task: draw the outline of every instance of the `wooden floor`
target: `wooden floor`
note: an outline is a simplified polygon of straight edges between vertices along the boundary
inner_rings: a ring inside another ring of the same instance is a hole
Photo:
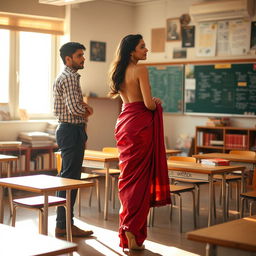
[[[103,220],[103,212],[99,213],[97,207],[97,202],[95,194],[93,192],[93,202],[92,207],[88,207],[89,189],[82,192],[83,203],[82,210],[82,216],[78,218],[76,209],[75,225],[84,229],[92,229],[95,235],[88,239],[80,238],[74,238],[73,241],[79,245],[79,251],[73,255],[90,256],[100,256],[104,255],[111,256],[136,255],[143,256],[166,256],[205,255],[205,244],[190,241],[186,239],[186,232],[193,230],[192,206],[191,193],[184,194],[183,199],[183,233],[179,234],[178,208],[174,208],[172,221],[169,220],[169,207],[161,207],[156,209],[155,222],[154,227],[148,227],[148,237],[145,243],[146,250],[138,252],[123,252],[119,246],[118,231],[118,213],[120,205],[116,196],[117,208],[112,210],[112,204],[110,203],[109,219],[106,221]],[[33,232],[38,232],[38,217],[36,212],[24,209],[18,209],[16,227],[27,230],[29,229]],[[201,188],[201,208],[198,227],[207,227],[207,216],[208,186],[204,184]],[[49,235],[54,236],[55,227],[56,209],[50,207],[49,218]],[[217,208],[217,218],[216,223],[222,223],[221,210],[219,203],[219,187],[218,185],[216,190]],[[6,202],[4,224],[10,224],[10,218],[9,209]],[[24,192],[14,191],[14,197],[19,197],[26,196]],[[237,218],[237,212],[231,212],[230,220]],[[231,209],[235,209],[235,200],[231,199]],[[104,193],[102,189],[101,194],[103,209],[103,203]],[[7,197],[4,201],[7,202]],[[27,239],[25,237],[20,239]],[[102,180],[102,186],[104,181]]]

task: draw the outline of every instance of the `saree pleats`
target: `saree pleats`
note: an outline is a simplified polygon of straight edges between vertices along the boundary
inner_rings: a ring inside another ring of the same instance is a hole
[[[125,231],[130,231],[135,235],[137,244],[141,246],[147,236],[147,216],[151,206],[158,206],[165,205],[170,203],[170,197],[169,184],[165,151],[163,140],[163,134],[162,115],[161,105],[157,106],[157,110],[153,112],[147,109],[143,102],[135,102],[123,105],[122,111],[117,121],[115,133],[118,148],[120,153],[119,164],[121,172],[118,183],[119,193],[119,198],[121,203],[120,216],[120,226],[119,230],[120,246],[124,248],[128,248],[128,243],[125,235]]]

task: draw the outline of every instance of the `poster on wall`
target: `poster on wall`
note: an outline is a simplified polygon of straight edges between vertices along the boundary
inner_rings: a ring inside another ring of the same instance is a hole
[[[199,23],[198,30],[198,35],[196,55],[199,56],[204,57],[215,56],[216,52],[216,46],[217,30],[217,26],[216,22],[201,22],[203,23]]]
[[[225,56],[230,54],[229,51],[229,21],[219,21],[218,24],[217,41],[217,55],[220,56]]]
[[[183,48],[194,47],[195,41],[195,26],[182,26],[181,28],[182,42],[182,46]]]
[[[91,41],[90,42],[90,60],[93,61],[105,62],[106,60],[106,44],[105,42]]]
[[[231,55],[245,55],[248,53],[250,46],[250,23],[249,21],[241,20],[231,20],[229,24],[229,34],[230,38],[229,39],[229,46]]]

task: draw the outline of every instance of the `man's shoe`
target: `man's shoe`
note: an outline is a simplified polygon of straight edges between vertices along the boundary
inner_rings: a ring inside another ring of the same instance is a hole
[[[83,230],[74,225],[72,225],[72,236],[75,237],[87,237],[92,235],[93,233],[93,231],[91,230]]]
[[[62,229],[57,227],[55,229],[55,236],[58,237],[62,237],[66,236],[66,229]]]
[[[71,228],[72,232],[72,236],[75,237],[87,237],[92,235],[93,233],[93,231],[89,230],[83,230],[79,228],[74,225],[73,224]],[[66,229],[63,229],[56,227],[55,232],[55,236],[58,237],[62,237],[66,236]]]

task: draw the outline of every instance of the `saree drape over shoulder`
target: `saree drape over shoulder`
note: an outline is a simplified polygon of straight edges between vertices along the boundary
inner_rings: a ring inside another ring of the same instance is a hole
[[[133,233],[139,246],[143,243],[147,235],[147,216],[151,206],[161,206],[171,203],[170,197],[168,173],[164,142],[163,130],[162,109],[161,105],[157,105],[156,111],[151,111],[146,108],[143,102],[135,102],[131,103],[123,104],[122,111],[118,118],[115,130],[115,134],[118,148],[120,153],[119,162],[121,172],[118,185],[119,191],[119,197],[121,202],[120,217],[120,226],[119,230],[120,244],[121,248],[128,248],[128,243],[125,235],[125,231],[129,231]]]

